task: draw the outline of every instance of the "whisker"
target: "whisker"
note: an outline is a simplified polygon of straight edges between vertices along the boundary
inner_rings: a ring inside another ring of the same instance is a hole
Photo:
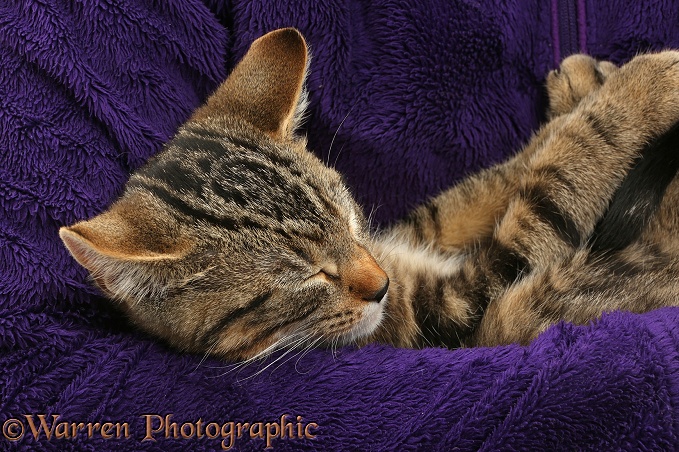
[[[229,367],[231,368],[217,377],[220,377],[226,375],[236,370],[242,369],[256,361],[260,360],[264,360],[271,354],[285,347],[289,344],[296,341],[300,333],[295,333],[281,338],[263,350],[253,356],[242,361],[241,362],[218,367],[213,367],[211,368],[222,369]]]
[[[295,364],[295,369],[298,373],[302,375],[306,373],[304,373],[299,371],[298,366],[301,359],[312,350],[321,339],[319,336],[314,342],[310,343],[298,358]]]
[[[346,143],[342,145],[342,146],[339,150],[334,161],[332,168],[336,168],[337,163],[341,153],[344,148],[346,144]]]
[[[335,337],[332,338],[331,343],[331,353],[333,357],[333,360],[336,360],[337,356],[338,343],[339,339],[336,335]]]
[[[299,354],[300,355],[297,359],[297,361],[295,364],[295,370],[299,372],[297,369],[297,365],[300,359],[313,349],[314,346],[323,338],[317,337],[314,341],[305,345],[304,346],[304,342],[299,343],[296,345],[302,345],[303,347]],[[272,373],[286,363],[293,359],[298,354],[295,354],[290,357],[281,363],[272,370]],[[305,341],[311,338],[310,334],[305,337]]]
[[[271,362],[253,374],[239,381],[244,381],[258,376],[289,354],[294,351],[296,346],[302,343],[310,337],[308,335],[297,340],[293,346],[288,348],[287,350]],[[281,365],[287,362],[288,361],[284,361]],[[277,366],[274,370],[278,368]]]
[[[196,372],[202,364],[203,364],[214,349],[218,343],[216,340],[206,351],[199,362],[193,370],[192,373]]]
[[[375,216],[377,210],[381,207],[381,205],[377,205],[377,207],[374,203],[371,207],[371,209],[367,219],[368,226],[368,230],[372,231],[373,230],[373,226],[374,214]]]
[[[351,113],[358,102],[358,99],[357,99],[347,113],[338,126],[332,138],[328,151],[327,157],[326,166],[329,166],[329,164],[332,148],[339,131],[344,123]],[[337,162],[337,157],[334,163],[333,168],[335,167]],[[341,148],[340,151],[341,153]],[[338,155],[339,157],[339,152]]]

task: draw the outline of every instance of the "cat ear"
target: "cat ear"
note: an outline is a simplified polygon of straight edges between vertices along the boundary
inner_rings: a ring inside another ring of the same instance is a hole
[[[207,119],[228,116],[235,116],[245,120],[274,138],[288,138],[294,130],[303,112],[306,101],[303,87],[308,61],[308,54],[305,40],[296,29],[286,28],[271,32],[254,41],[247,53],[234,69],[230,75],[210,98],[204,106],[195,111],[189,122],[202,122]]]
[[[187,253],[190,248],[185,241],[169,240],[167,232],[167,228],[163,228],[155,218],[146,219],[136,208],[136,216],[119,201],[108,211],[91,219],[60,229],[59,234],[66,247],[77,261],[88,270],[93,278],[106,294],[114,298],[126,298],[148,293],[154,290],[154,283],[159,283],[161,274],[155,275],[158,265],[179,259]]]

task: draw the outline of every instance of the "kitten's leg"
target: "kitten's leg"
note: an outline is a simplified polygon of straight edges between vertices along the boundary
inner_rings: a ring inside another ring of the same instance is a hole
[[[563,320],[583,325],[605,312],[617,310],[645,312],[662,306],[679,306],[679,206],[679,179],[675,178],[668,187],[657,211],[638,239],[621,250],[609,250],[602,252],[593,252],[588,248],[578,250],[572,258],[552,264],[529,275],[517,284],[512,285],[501,297],[490,304],[471,342],[477,345],[491,345],[513,342],[527,343],[551,324]]]
[[[585,250],[578,250],[571,259],[550,265],[524,278],[490,303],[473,337],[468,343],[478,346],[491,346],[516,342],[526,344],[549,326],[560,321],[585,324],[607,312],[622,310],[641,313],[665,306],[679,306],[679,261],[675,255],[650,244],[639,242],[619,252],[592,254]]]
[[[465,249],[490,236],[498,220],[504,215],[510,199],[516,193],[524,166],[523,162],[534,149],[526,149],[506,162],[483,170],[465,179],[417,208],[388,232],[393,242],[408,243],[414,247],[422,247],[451,252]]]
[[[534,152],[518,195],[510,203],[505,215],[499,223],[488,246],[480,249],[476,258],[465,265],[461,278],[473,286],[484,287],[479,296],[479,291],[465,293],[463,286],[459,288],[461,294],[482,307],[484,302],[489,304],[484,322],[493,321],[495,305],[508,304],[502,299],[525,285],[524,277],[533,278],[545,269],[562,262],[573,261],[577,249],[583,245],[606,210],[610,199],[643,147],[655,137],[667,131],[679,118],[679,51],[637,57],[611,76],[597,95],[584,98],[574,112],[556,118],[553,123],[561,124],[546,141],[546,145]],[[525,324],[524,331],[540,329],[534,324]],[[522,308],[518,300],[515,309]],[[484,330],[493,334],[491,328]],[[531,289],[539,286],[527,285]]]
[[[527,166],[527,162],[536,149],[544,145],[544,137],[550,136],[552,125],[547,124],[542,138],[535,137],[526,148],[506,162],[484,170],[462,181],[412,212],[406,220],[393,229],[400,239],[419,245],[426,245],[449,251],[466,248],[490,237],[498,221],[505,213],[510,200],[516,195]],[[610,75],[618,69],[614,64],[605,61],[599,62],[587,55],[571,55],[563,61],[559,71],[552,71],[547,78],[547,90],[550,101],[549,117],[554,117],[570,112],[582,99],[599,88]]]
[[[513,182],[517,187],[505,199],[509,198],[506,210],[500,217],[488,240],[470,252],[460,268],[448,263],[442,270],[428,264],[431,259],[417,259],[404,252],[385,263],[400,286],[390,290],[387,321],[376,338],[386,342],[409,345],[423,345],[418,335],[438,345],[473,344],[474,332],[485,311],[522,280],[562,261],[568,261],[585,242],[604,213],[612,196],[645,145],[671,127],[679,117],[679,52],[664,52],[659,54],[640,56],[611,75],[596,95],[584,97],[572,113],[557,117],[540,131],[529,146],[530,154],[519,164],[524,167],[522,176]],[[470,214],[474,213],[474,192],[469,192],[467,204]],[[401,324],[408,326],[409,332],[403,336]],[[437,333],[429,335],[425,333],[433,327]],[[525,329],[533,331],[536,325],[526,325]]]
[[[529,159],[526,172],[520,183],[519,194],[510,201],[507,211],[494,231],[493,244],[511,254],[531,268],[538,268],[562,256],[567,255],[584,243],[603,214],[613,194],[643,148],[650,140],[668,130],[679,118],[679,51],[639,56],[610,76],[606,84],[601,87],[597,95],[584,98],[572,113],[554,118],[551,129],[544,129],[536,137],[542,144]],[[491,252],[487,258],[494,260]]]

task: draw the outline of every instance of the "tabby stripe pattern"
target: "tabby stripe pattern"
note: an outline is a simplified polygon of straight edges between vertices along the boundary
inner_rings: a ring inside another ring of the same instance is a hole
[[[266,292],[245,304],[244,306],[237,308],[226,313],[211,327],[199,337],[197,338],[196,342],[203,348],[211,346],[214,342],[218,340],[220,334],[228,325],[233,323],[262,306],[271,298],[273,292]]]

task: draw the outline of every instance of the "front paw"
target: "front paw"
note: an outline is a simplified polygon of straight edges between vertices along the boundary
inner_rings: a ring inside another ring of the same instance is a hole
[[[598,61],[588,55],[576,54],[568,57],[562,62],[559,69],[551,71],[548,75],[546,84],[549,100],[549,107],[548,114],[550,119],[573,110],[579,104],[582,99],[599,88],[611,74],[617,71],[618,67],[607,61]]]

